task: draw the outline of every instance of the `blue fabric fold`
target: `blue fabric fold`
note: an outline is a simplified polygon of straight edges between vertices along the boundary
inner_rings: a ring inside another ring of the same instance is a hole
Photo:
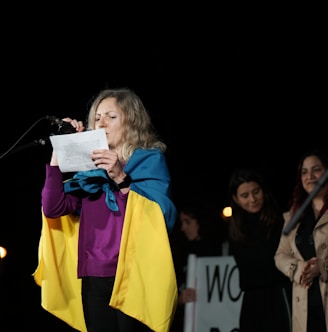
[[[159,204],[164,215],[167,230],[171,232],[176,221],[177,217],[177,211],[171,199],[171,188],[170,184],[171,180],[168,167],[166,162],[165,155],[158,149],[148,149],[137,148],[134,152],[124,168],[124,172],[130,176],[132,180],[130,189],[151,200]],[[118,211],[118,207],[115,196],[113,192],[118,190],[116,184],[108,175],[106,170],[102,169],[94,169],[96,170],[82,171],[78,172],[69,180],[64,183],[64,191],[69,192],[81,190],[91,194],[103,190],[106,194],[106,203],[112,211]]]
[[[145,150],[147,149],[138,148],[134,152],[125,167],[124,172],[130,176],[132,180],[130,187],[130,189],[151,200],[157,202],[160,206],[164,215],[166,225],[169,232],[171,232],[177,219],[177,211],[175,206],[171,199],[171,178],[165,156],[160,150],[156,149]]]
[[[81,190],[88,193],[93,194],[97,193],[101,190],[106,193],[106,203],[109,209],[113,211],[118,211],[118,207],[115,196],[113,192],[116,188],[109,177],[106,170],[102,169],[96,169],[92,170],[76,172],[73,177],[73,178],[65,182],[64,183],[64,189],[65,193]]]

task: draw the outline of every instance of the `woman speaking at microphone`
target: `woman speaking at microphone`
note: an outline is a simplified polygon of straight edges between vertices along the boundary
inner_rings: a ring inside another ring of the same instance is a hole
[[[168,332],[177,302],[177,286],[168,235],[176,221],[176,209],[170,198],[171,180],[165,156],[166,146],[157,136],[148,113],[139,97],[130,89],[104,89],[94,99],[89,110],[87,127],[80,121],[68,118],[63,119],[79,132],[84,131],[85,127],[89,129],[105,129],[109,149],[95,149],[90,157],[97,169],[75,173],[72,179],[64,181],[64,177],[59,168],[56,155],[53,151],[50,163],[46,167],[46,176],[42,193],[43,227],[39,250],[39,264],[34,276],[36,281],[42,288],[42,306],[49,311],[79,331],[98,332],[138,332],[149,331]]]

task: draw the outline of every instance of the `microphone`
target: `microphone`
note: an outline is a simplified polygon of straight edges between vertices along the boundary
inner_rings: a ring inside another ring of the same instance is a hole
[[[46,119],[50,120],[52,126],[53,125],[57,125],[58,127],[57,133],[60,135],[63,134],[69,134],[76,133],[76,129],[69,123],[61,119],[54,116],[46,116]]]

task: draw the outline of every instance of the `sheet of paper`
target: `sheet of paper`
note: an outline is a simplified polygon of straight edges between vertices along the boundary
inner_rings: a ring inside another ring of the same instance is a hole
[[[78,133],[59,135],[50,136],[50,140],[55,153],[56,153],[60,170],[64,173],[66,172],[87,171],[96,168],[91,158],[92,151],[96,149],[109,149],[106,136],[105,129],[97,129],[95,130],[87,131]]]

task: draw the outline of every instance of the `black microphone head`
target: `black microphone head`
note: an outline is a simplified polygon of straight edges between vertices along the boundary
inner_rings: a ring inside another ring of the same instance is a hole
[[[64,121],[54,116],[48,116],[47,114],[46,119],[50,120],[52,126],[53,125],[55,124],[60,126],[63,125]]]
[[[76,129],[69,123],[64,121],[62,121],[62,125],[59,125],[58,130],[58,134],[69,134],[76,133]]]
[[[69,134],[76,133],[76,129],[69,123],[62,120],[54,116],[46,116],[46,119],[50,120],[51,124],[52,125],[56,125],[58,126],[57,133],[58,135],[65,134]]]

